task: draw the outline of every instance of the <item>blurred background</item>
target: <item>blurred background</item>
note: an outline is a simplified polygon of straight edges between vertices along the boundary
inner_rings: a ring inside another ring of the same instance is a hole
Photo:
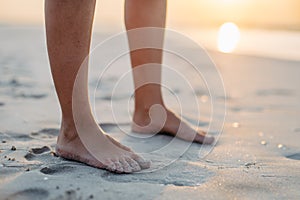
[[[300,60],[300,35],[298,31],[300,30],[300,0],[191,0],[187,1],[177,0],[169,0],[168,5],[167,27],[183,33],[200,43],[210,50],[231,53],[256,55],[293,60]],[[44,1],[38,0],[30,0],[26,1],[22,0],[0,0],[0,26],[38,26],[42,27],[44,22],[43,15],[43,7]],[[124,0],[98,0],[97,5],[94,28],[95,32],[117,33],[124,30],[123,17],[123,13]],[[260,44],[258,48],[257,44]]]

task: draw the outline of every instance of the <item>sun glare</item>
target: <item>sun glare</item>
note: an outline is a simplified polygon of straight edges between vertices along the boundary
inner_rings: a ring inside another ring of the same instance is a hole
[[[229,53],[233,51],[236,47],[239,41],[240,37],[240,32],[238,27],[234,23],[228,22],[226,23],[225,23],[219,28],[218,35],[218,47],[219,51],[226,53]]]

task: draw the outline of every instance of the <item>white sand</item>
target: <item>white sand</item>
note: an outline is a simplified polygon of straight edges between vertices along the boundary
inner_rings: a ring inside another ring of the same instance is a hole
[[[178,157],[189,144],[178,140],[174,141],[178,148],[144,155],[152,160],[152,169],[163,166],[170,162],[174,162],[163,169],[148,173],[142,173],[126,175],[118,175],[52,156],[59,125],[59,111],[50,76],[43,33],[40,29],[0,29],[0,115],[0,199],[144,199],[300,199],[300,134],[300,100],[300,67],[299,62],[235,55],[226,55],[212,52],[211,55],[218,66],[224,79],[227,96],[227,115],[224,130],[212,152],[204,158],[210,147],[193,144],[182,156]],[[117,107],[118,122],[122,122],[119,128],[114,122],[111,113],[109,93],[120,72],[109,72],[100,91],[96,91],[95,110],[101,127],[118,140],[140,152],[149,152],[166,146],[172,138],[160,135],[149,139],[137,139],[123,134],[121,130],[129,130],[129,120],[126,108],[129,83],[114,97],[121,108]],[[174,86],[178,95],[187,95],[182,101],[189,113],[183,113],[191,123],[198,121],[189,102],[190,97],[175,82]],[[200,124],[204,129],[208,127],[210,106],[204,102],[201,108]],[[198,90],[200,96],[205,94],[206,90],[200,84]],[[171,108],[178,109],[174,99],[170,98]],[[91,74],[91,86],[94,87],[97,79]],[[125,59],[114,65],[128,65]],[[95,41],[99,41],[103,36],[95,36]],[[16,147],[15,151],[11,150],[12,145]]]

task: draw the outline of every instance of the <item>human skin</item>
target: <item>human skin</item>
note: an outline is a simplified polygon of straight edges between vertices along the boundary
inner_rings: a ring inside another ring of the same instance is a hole
[[[145,160],[129,148],[121,144],[109,136],[99,127],[92,114],[88,97],[88,57],[90,48],[93,20],[96,0],[45,0],[45,18],[48,53],[51,69],[56,91],[60,104],[62,116],[60,132],[57,140],[56,151],[59,156],[69,159],[85,163],[91,166],[119,173],[130,173],[139,171],[150,167],[150,162]],[[204,132],[197,132],[184,122],[172,112],[167,109],[163,102],[160,84],[149,84],[135,89],[135,109],[132,128],[134,132],[146,133],[156,131],[159,126],[163,131],[188,141],[193,141],[201,143],[211,143],[214,139],[206,137]],[[143,27],[165,27],[166,7],[166,1],[162,0],[126,0],[125,5],[125,21],[127,30]],[[131,60],[133,68],[149,63],[162,63],[162,50],[146,49],[131,52]],[[150,70],[155,75],[152,77],[159,77],[158,83],[160,83],[161,71],[161,66],[154,68],[149,65],[146,71]],[[140,77],[147,76],[147,71],[137,76],[133,73],[136,87]],[[161,122],[159,113],[165,112],[165,124],[157,123],[157,121]],[[163,46],[163,31],[157,39],[159,43]],[[134,38],[128,34],[128,38],[129,44],[133,44]],[[154,37],[150,34],[146,40]],[[149,114],[151,114],[151,118],[156,119],[151,122]],[[82,137],[88,142],[84,144]],[[91,144],[97,141],[96,145]]]

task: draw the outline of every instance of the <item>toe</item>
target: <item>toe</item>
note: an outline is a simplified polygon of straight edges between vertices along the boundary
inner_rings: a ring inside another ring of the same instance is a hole
[[[120,160],[120,164],[121,163],[125,173],[131,173],[133,171],[131,165],[124,159],[126,158],[121,158]]]
[[[116,165],[111,161],[109,161],[105,163],[106,167],[107,170],[112,172],[116,171]]]
[[[126,159],[127,163],[129,163],[131,167],[133,172],[136,172],[141,170],[141,168],[139,164],[133,159],[129,157],[124,158]]]
[[[116,167],[115,164],[114,164],[107,166],[106,169],[111,172],[115,172],[116,171]]]
[[[204,142],[205,138],[205,136],[200,133],[199,133],[195,135],[194,141],[199,143],[202,144]]]
[[[131,158],[135,160],[139,165],[141,168],[142,169],[148,169],[150,167],[151,163],[151,162],[146,160],[140,156],[136,154],[132,154]]]
[[[208,136],[206,136],[204,140],[203,144],[211,144],[215,141],[214,137]]]
[[[116,168],[115,172],[119,173],[123,173],[124,171],[122,164],[121,165],[120,161],[115,161],[114,163],[116,167]]]
[[[202,144],[212,144],[214,141],[214,137],[209,136],[205,136],[205,135],[198,133],[200,134],[197,134],[194,140],[194,141],[199,143]]]

